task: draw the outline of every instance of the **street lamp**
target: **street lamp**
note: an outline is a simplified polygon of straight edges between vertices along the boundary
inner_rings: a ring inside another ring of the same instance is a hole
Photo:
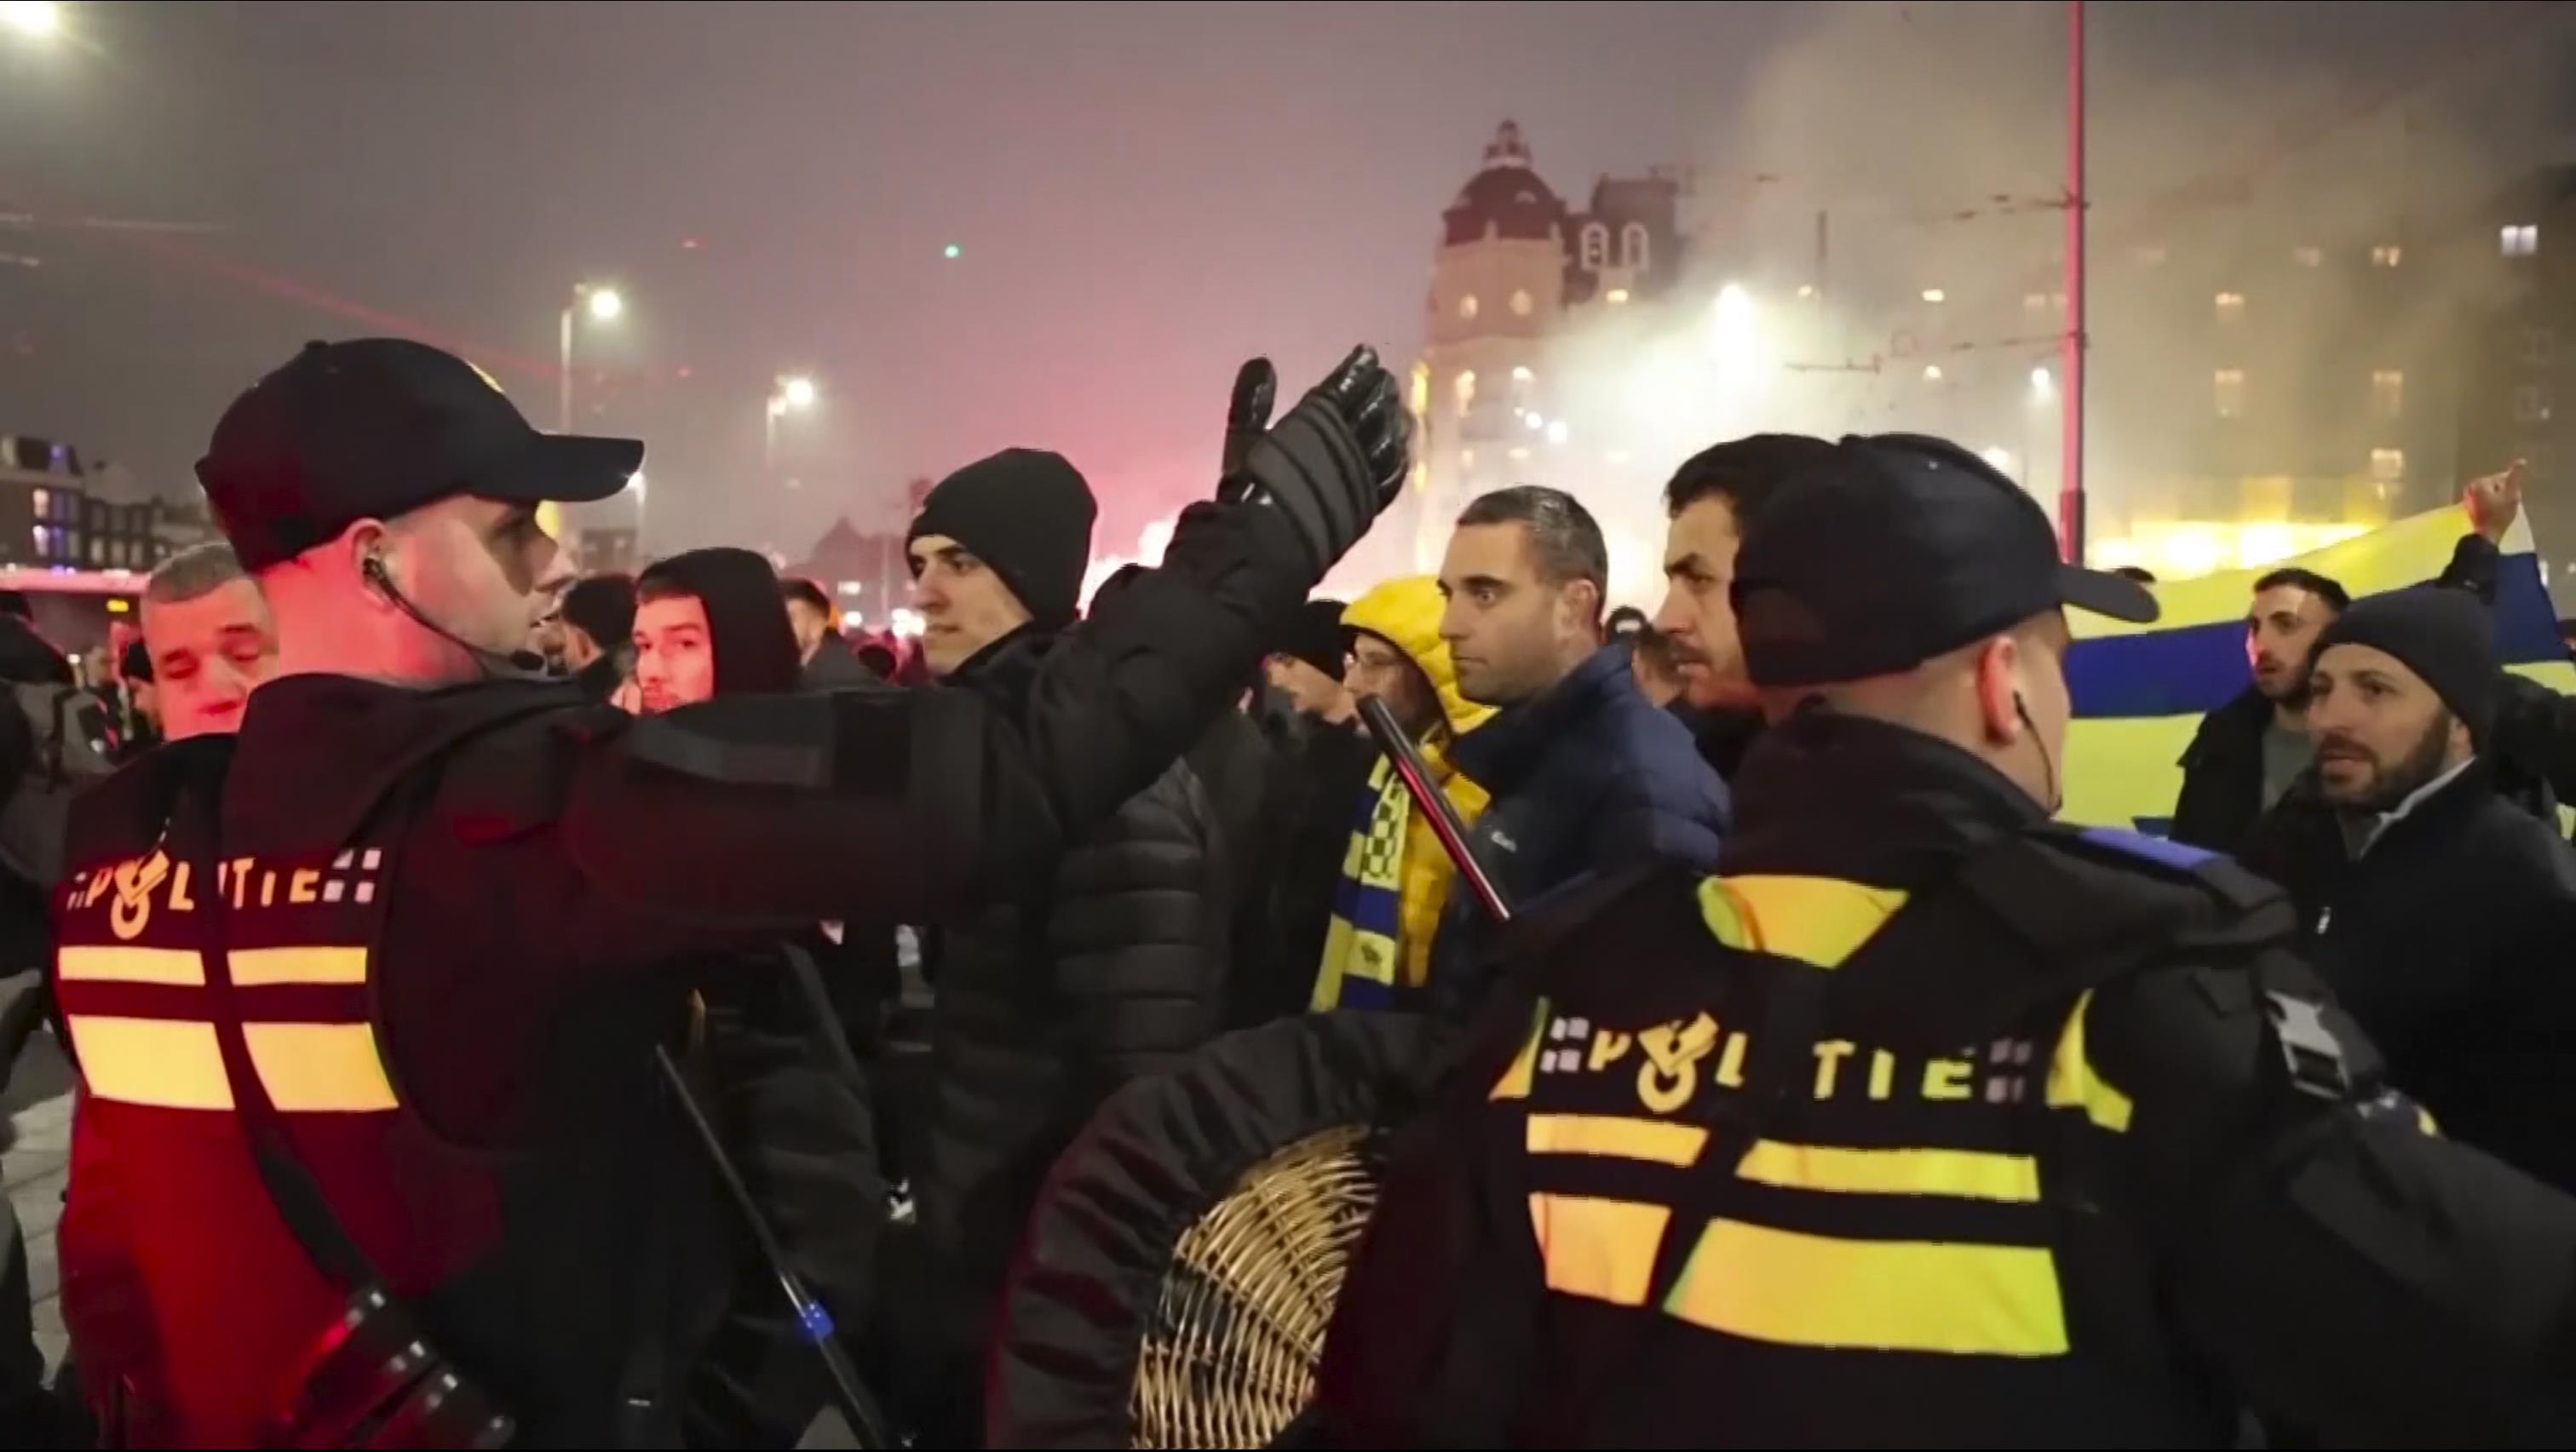
[[[559,392],[558,433],[572,433],[573,407],[573,341],[576,309],[585,309],[594,322],[610,322],[622,316],[623,298],[614,288],[577,284],[561,312],[559,322]]]
[[[810,377],[798,375],[781,377],[766,402],[764,429],[764,473],[773,468],[778,421],[789,412],[809,409],[817,399],[816,385]]]
[[[2033,368],[2030,374],[2030,388],[2034,400],[2044,402],[2049,399],[2053,391],[2053,378],[2049,369],[2043,366]]]
[[[62,20],[60,6],[49,0],[0,0],[0,24],[32,39],[50,39],[60,33]]]

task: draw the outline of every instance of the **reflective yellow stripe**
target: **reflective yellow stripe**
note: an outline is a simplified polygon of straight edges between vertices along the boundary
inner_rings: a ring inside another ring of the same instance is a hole
[[[1536,1006],[1530,1031],[1518,1055],[1489,1093],[1489,1102],[1497,1102],[1528,1099],[1531,1091],[1539,1047],[1550,1017],[1550,1005],[1543,997]]]
[[[1527,1120],[1525,1140],[1527,1152],[1609,1156],[1684,1167],[1699,1158],[1708,1136],[1705,1129],[1669,1121],[1623,1116],[1567,1114],[1532,1114]]]
[[[303,946],[231,950],[229,964],[235,985],[246,987],[290,984],[317,985],[353,985],[367,982],[367,951],[361,946]]]
[[[1671,1213],[1665,1206],[1579,1196],[1533,1193],[1529,1199],[1533,1232],[1541,1250],[1549,1290],[1627,1306],[1643,1306],[1649,1289],[1655,1257]]]
[[[62,947],[57,956],[57,976],[65,982],[114,982],[180,986],[203,986],[206,981],[204,963],[198,951],[125,946],[91,945]]]
[[[122,1103],[174,1109],[229,1111],[234,1104],[214,1028],[210,1023],[91,1015],[68,1015],[67,1020],[83,1082],[92,1096]]]
[[[1737,1170],[1739,1178],[1782,1188],[1835,1193],[1941,1196],[2015,1203],[2036,1203],[2041,1196],[2036,1159],[2023,1155],[1927,1148],[1862,1149],[1757,1141]]]
[[[1843,1240],[1717,1219],[1704,1232],[1664,1309],[1683,1321],[1750,1340],[1806,1347],[2024,1357],[2061,1356],[2070,1349],[2052,1256],[2044,1248]]]
[[[245,1042],[253,1064],[273,1104],[282,1112],[347,1113],[391,1111],[399,1104],[378,1054],[369,1024],[254,1023],[244,1025]]]
[[[1712,934],[1728,946],[1790,957],[1821,968],[1835,968],[1870,938],[1908,901],[1906,893],[1837,879],[1793,876],[1739,876],[1707,879],[1698,890],[1703,919]]]
[[[2080,995],[2054,1050],[2046,1084],[2045,1103],[2053,1109],[2080,1109],[2095,1126],[2111,1132],[2126,1132],[2135,1109],[2130,1098],[2097,1076],[2089,1060],[2086,1045],[2086,1019],[2094,994],[2089,990]]]

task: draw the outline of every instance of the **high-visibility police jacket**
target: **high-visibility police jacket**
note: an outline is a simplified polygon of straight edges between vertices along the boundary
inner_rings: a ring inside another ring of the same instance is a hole
[[[1340,1446],[2232,1445],[2240,1406],[2337,1439],[2565,1437],[2576,1417],[2576,1203],[2434,1135],[2413,1105],[2371,1081],[2369,1048],[2302,966],[2274,950],[2292,926],[2276,894],[2222,864],[2137,839],[2053,829],[1983,765],[1930,739],[1860,722],[1797,720],[1757,747],[1739,784],[1746,836],[1715,879],[1646,878],[1527,945],[1538,998],[1446,1114],[1408,1132],[1337,1316],[1319,1383],[1324,1423]]]
[[[496,1157],[447,1143],[406,1106],[376,1018],[384,922],[413,820],[391,813],[343,845],[300,854],[229,854],[208,840],[209,812],[183,798],[146,849],[81,861],[59,891],[53,988],[81,1083],[61,1237],[64,1318],[83,1372],[127,1445],[260,1446],[291,1436],[305,1380],[356,1287],[330,1279],[271,1199],[253,1156],[247,1121],[253,1079],[295,1161],[311,1174],[345,1235],[425,1326],[431,1343],[543,1439],[609,1432],[610,1397],[595,1398],[588,1423],[562,1421],[563,1390],[585,1362],[622,1363],[635,1343],[602,1290],[662,1269],[638,1263],[658,1250],[644,1232],[675,1217],[712,1225],[708,1204],[674,1204],[667,1164],[687,1147],[638,1072],[634,1131],[521,1158]],[[167,765],[203,764],[212,752],[180,750]]]

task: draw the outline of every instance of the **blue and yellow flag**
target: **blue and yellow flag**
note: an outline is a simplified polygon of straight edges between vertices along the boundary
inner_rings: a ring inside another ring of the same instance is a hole
[[[2241,692],[2251,680],[2243,625],[2253,584],[2266,570],[2244,570],[2152,586],[2163,611],[2159,622],[2144,627],[2069,611],[2076,638],[2066,666],[2074,713],[2066,751],[2064,820],[2163,833],[2182,784],[2179,762],[2203,715]],[[2401,520],[2383,528],[2283,562],[2336,579],[2356,598],[2436,579],[2467,527],[2461,510],[2449,507]],[[2500,648],[2511,666],[2562,691],[2576,690],[2576,675],[2557,639],[2554,611],[2541,580],[2527,521],[2519,518],[2503,542],[2496,603]]]

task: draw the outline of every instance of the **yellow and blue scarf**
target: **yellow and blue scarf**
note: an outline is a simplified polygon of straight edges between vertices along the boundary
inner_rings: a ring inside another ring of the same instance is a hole
[[[1418,812],[1392,764],[1381,759],[1372,772],[1351,836],[1311,1005],[1316,1012],[1339,1008],[1388,1009],[1406,1007],[1428,982],[1432,944],[1455,871],[1431,830],[1413,831]],[[1463,817],[1472,820],[1484,810],[1487,795],[1466,778],[1452,775],[1441,786]]]

